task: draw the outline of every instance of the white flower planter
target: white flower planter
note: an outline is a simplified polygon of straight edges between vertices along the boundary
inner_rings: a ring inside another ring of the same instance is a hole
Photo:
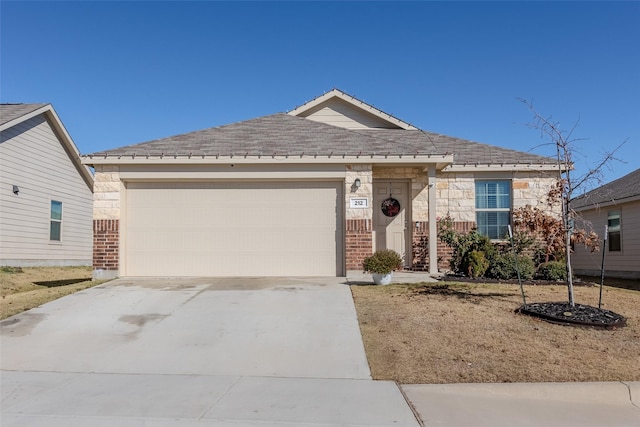
[[[388,285],[392,282],[393,273],[385,274],[387,275],[373,273],[372,276],[373,280],[376,285]]]

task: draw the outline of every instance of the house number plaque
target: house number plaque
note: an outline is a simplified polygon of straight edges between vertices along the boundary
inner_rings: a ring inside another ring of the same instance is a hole
[[[359,209],[364,209],[368,208],[368,198],[350,198],[350,208]]]

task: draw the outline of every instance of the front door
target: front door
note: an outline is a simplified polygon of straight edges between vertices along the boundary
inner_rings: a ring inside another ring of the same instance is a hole
[[[409,182],[403,180],[374,180],[373,185],[374,195],[373,202],[374,232],[375,246],[376,250],[387,249],[392,249],[401,255],[404,261],[405,266],[410,266],[410,250],[407,246],[411,240],[407,235],[410,212]]]

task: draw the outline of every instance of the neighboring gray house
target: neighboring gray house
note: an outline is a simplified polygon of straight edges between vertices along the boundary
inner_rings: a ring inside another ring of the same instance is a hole
[[[439,267],[446,267],[446,259],[438,253],[437,218],[450,214],[459,230],[468,230],[474,226],[493,239],[504,238],[513,208],[541,203],[558,175],[555,159],[425,132],[335,88],[291,111],[130,146],[102,151],[82,157],[85,164],[95,166],[94,209],[94,274],[99,277],[136,276],[342,276],[349,270],[361,270],[363,259],[377,249],[392,248],[403,256],[405,268],[437,272]]]
[[[595,232],[603,237],[605,225],[608,225],[608,236],[605,248],[605,273],[606,277],[631,278],[640,278],[640,169],[591,191],[573,201],[571,207],[580,215],[580,220],[586,223],[587,227],[592,227]],[[572,266],[576,274],[599,276],[602,262],[602,252],[592,252],[577,244],[572,259]]]
[[[51,104],[0,104],[0,266],[64,266],[92,264],[92,223],[93,177],[88,168],[81,163],[77,149]]]

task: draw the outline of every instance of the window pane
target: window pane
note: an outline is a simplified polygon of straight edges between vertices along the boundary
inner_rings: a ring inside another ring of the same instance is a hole
[[[57,221],[51,221],[50,224],[50,240],[59,241],[61,240],[61,223]]]
[[[496,239],[504,239],[508,238],[508,226],[510,223],[510,214],[507,210],[507,212],[498,212],[496,232],[498,233]]]
[[[476,195],[475,199],[476,203],[476,209],[510,209],[510,181],[476,181]]]
[[[51,201],[51,219],[54,220],[61,220],[62,218],[62,202],[55,201]]]
[[[608,227],[610,231],[619,231],[620,229],[620,213],[618,212],[609,212],[608,215]]]
[[[507,211],[503,212],[489,211],[477,211],[476,216],[477,228],[479,233],[488,237],[491,239],[504,239],[508,237],[509,212]]]
[[[483,182],[476,182],[476,208],[478,209],[482,209],[487,208],[486,201],[486,187]]]
[[[609,244],[609,251],[621,251],[621,235],[619,231],[614,231],[616,232],[609,232],[608,238]]]

